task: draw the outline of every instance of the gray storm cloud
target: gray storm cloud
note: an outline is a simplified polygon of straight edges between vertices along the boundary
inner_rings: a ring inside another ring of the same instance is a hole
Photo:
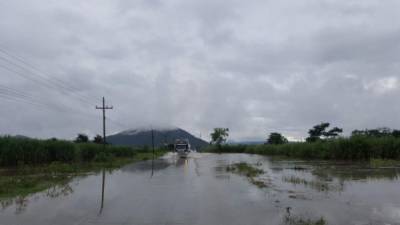
[[[293,1],[227,1],[217,0],[189,1],[182,0],[160,1],[153,0],[85,1],[74,0],[40,1],[2,0],[0,4],[0,49],[20,57],[43,72],[45,77],[62,82],[67,88],[57,87],[54,82],[47,85],[37,81],[38,75],[10,63],[10,57],[0,51],[0,85],[28,93],[40,106],[1,97],[0,134],[23,134],[40,138],[55,137],[72,138],[80,131],[93,135],[101,131],[101,115],[94,107],[103,97],[116,108],[109,112],[109,132],[149,125],[175,125],[206,137],[214,127],[230,127],[232,140],[263,140],[269,132],[277,131],[296,139],[306,137],[308,128],[324,120],[344,128],[348,135],[351,130],[384,126],[400,128],[399,80],[400,56],[400,2],[395,0],[381,1],[376,0],[350,1],[311,0]]]

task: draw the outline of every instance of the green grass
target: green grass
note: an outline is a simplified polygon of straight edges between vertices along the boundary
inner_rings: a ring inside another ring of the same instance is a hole
[[[205,150],[209,152],[232,153],[243,153],[258,154],[274,156],[282,156],[295,158],[337,160],[368,160],[372,159],[391,160],[400,160],[400,138],[392,137],[382,137],[378,138],[374,137],[356,136],[355,137],[326,140],[310,143],[291,143],[279,145],[224,145],[219,148],[215,146],[210,146]]]
[[[45,190],[55,185],[68,181],[70,177],[66,175],[61,176],[41,175],[35,176],[2,176],[0,179],[0,199],[8,198],[12,197],[21,196],[27,196],[27,195]]]
[[[34,165],[24,164],[20,164],[16,167],[4,168],[0,171],[0,202],[7,202],[8,199],[16,197],[23,197],[33,193],[40,192],[58,185],[69,183],[71,179],[77,176],[83,176],[88,173],[99,172],[104,168],[110,170],[120,167],[129,163],[151,159],[153,157],[152,152],[140,150],[130,156],[130,154],[123,154],[118,157],[113,156],[97,161],[95,156],[90,162],[75,161],[69,162],[60,162],[56,161],[46,164]],[[155,159],[166,153],[166,151],[160,150],[155,150]]]
[[[137,161],[151,159],[153,156],[151,151],[143,149],[136,149],[129,147],[114,146],[108,145],[104,149],[102,145],[91,143],[81,143],[79,144],[68,141],[56,140],[23,139],[8,137],[0,137],[0,199],[18,196],[22,196],[41,191],[62,183],[68,183],[72,177],[84,174],[88,172],[98,172],[104,168],[109,169],[118,168],[126,164]],[[167,153],[164,150],[155,150],[155,158]]]
[[[105,150],[101,144],[87,143],[82,143],[78,144],[70,141],[56,140],[48,140],[26,139],[7,137],[0,137],[0,167],[17,167],[21,165],[36,165],[49,164],[53,162],[69,163],[102,162],[111,162],[115,158],[128,158],[133,157],[142,150],[127,147],[107,145]]]

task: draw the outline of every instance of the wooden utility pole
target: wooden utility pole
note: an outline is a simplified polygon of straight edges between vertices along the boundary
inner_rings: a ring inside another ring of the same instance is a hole
[[[152,128],[151,132],[152,140],[152,147],[153,159],[154,161],[154,152],[155,154],[154,149],[155,149],[154,144],[154,131]]]
[[[101,107],[97,106],[96,105],[96,109],[101,109],[103,112],[103,147],[105,150],[106,140],[106,118],[105,113],[107,109],[113,109],[113,106],[106,106],[105,103],[105,99],[103,96],[102,101],[102,105]]]
[[[154,148],[154,132],[153,128],[151,128],[151,132],[152,144],[152,172],[151,176],[153,176],[154,170],[154,153],[155,155]]]
[[[105,103],[105,99],[103,96],[102,101],[102,106],[100,107],[96,106],[96,109],[101,109],[103,113],[103,148],[105,152],[106,142],[106,118],[105,113],[107,109],[113,109],[113,106],[106,106]],[[100,214],[102,213],[104,202],[104,198],[105,180],[105,170],[103,167],[102,176],[102,196],[101,203]]]

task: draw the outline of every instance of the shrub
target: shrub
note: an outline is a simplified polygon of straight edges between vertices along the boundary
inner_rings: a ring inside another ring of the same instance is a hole
[[[24,139],[8,137],[0,137],[0,166],[16,166],[20,164],[25,164],[32,165],[56,162],[65,163],[77,162],[104,161],[108,160],[105,158],[122,157],[132,157],[136,155],[136,150],[129,147],[115,146],[107,145],[105,150],[102,145],[91,143],[74,143],[70,141],[63,141],[54,139],[48,140]]]
[[[381,137],[353,136],[349,138],[341,138],[326,140],[322,140],[310,143],[303,142],[301,143],[290,143],[279,145],[272,145],[268,144],[260,145],[251,145],[247,146],[243,145],[222,145],[220,150],[214,146],[210,146],[205,150],[209,152],[238,153],[243,153],[267,155],[280,155],[290,157],[294,157],[312,159],[326,159],[349,160],[368,160],[372,158],[379,159],[400,159],[400,138],[390,136],[388,137]]]

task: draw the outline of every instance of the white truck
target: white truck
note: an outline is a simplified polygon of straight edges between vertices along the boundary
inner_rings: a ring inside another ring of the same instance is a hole
[[[174,147],[174,151],[177,152],[178,156],[182,158],[186,158],[190,152],[190,144],[188,140],[189,139],[183,139],[185,140],[179,139],[178,138],[175,142]]]

